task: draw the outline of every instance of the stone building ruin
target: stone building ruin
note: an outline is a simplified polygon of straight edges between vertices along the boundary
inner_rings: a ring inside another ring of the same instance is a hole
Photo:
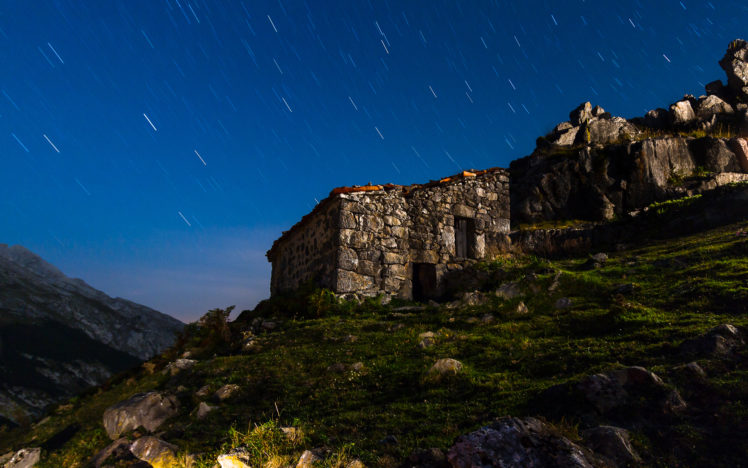
[[[389,184],[337,188],[272,245],[266,256],[272,264],[271,295],[291,292],[309,281],[347,297],[370,297],[382,295],[386,298],[425,300],[441,297],[445,291],[445,277],[480,259],[493,257],[507,245],[510,227],[509,178],[505,169],[493,168],[481,171],[468,171],[430,183],[405,186]]]

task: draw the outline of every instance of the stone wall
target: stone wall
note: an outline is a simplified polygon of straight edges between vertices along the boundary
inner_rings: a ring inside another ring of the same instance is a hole
[[[341,195],[341,227],[339,235],[338,280],[335,290],[339,293],[366,297],[381,294],[391,297],[413,298],[413,263],[435,264],[436,288],[428,293],[438,298],[443,292],[441,279],[451,271],[460,269],[467,263],[496,254],[506,246],[509,229],[509,180],[506,171],[497,170],[474,177],[465,177],[437,184],[416,187],[408,191],[394,189],[371,192],[357,192]],[[474,232],[468,242],[473,246],[471,258],[457,258],[455,242],[455,216],[474,219]]]
[[[364,296],[375,296],[381,292],[394,292],[406,275],[405,264],[408,254],[410,219],[407,209],[407,202],[400,189],[369,192],[356,192],[340,195],[341,199],[340,229],[338,233],[339,254],[337,265],[337,283],[334,291],[341,294],[350,294]]]
[[[464,265],[498,253],[508,245],[509,221],[509,179],[506,170],[494,169],[473,175],[461,175],[424,185],[369,187],[365,190],[352,189],[331,195],[274,243],[267,256],[272,263],[271,290],[272,295],[293,290],[310,280],[343,296],[370,297],[382,294],[388,297],[412,298],[413,292],[413,263],[434,265],[436,285],[428,294],[438,297],[443,291],[441,279],[449,272],[461,269]],[[457,258],[455,234],[455,217],[470,218],[471,222],[470,238],[465,242],[471,246],[469,258]]]
[[[267,256],[272,265],[271,284],[271,295],[292,291],[309,281],[313,281],[321,287],[335,289],[337,272],[335,268],[338,246],[336,232],[339,225],[340,209],[340,199],[329,198],[319,205],[273,245]]]

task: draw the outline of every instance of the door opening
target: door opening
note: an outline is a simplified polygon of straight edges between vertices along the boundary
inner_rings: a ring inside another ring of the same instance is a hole
[[[455,253],[457,258],[475,258],[475,221],[473,218],[455,217]]]
[[[436,298],[437,283],[436,278],[436,264],[420,263],[413,263],[412,268],[413,272],[412,285],[413,301],[423,301]]]

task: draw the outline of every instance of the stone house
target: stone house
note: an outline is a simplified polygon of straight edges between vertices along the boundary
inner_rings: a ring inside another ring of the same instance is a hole
[[[266,255],[272,264],[271,295],[292,291],[309,281],[345,297],[370,297],[378,295],[420,300],[441,297],[444,292],[444,281],[450,273],[478,260],[493,256],[506,247],[510,225],[509,176],[505,169],[494,168],[481,171],[468,171],[430,183],[404,186],[390,184],[336,188],[308,214],[276,240]]]

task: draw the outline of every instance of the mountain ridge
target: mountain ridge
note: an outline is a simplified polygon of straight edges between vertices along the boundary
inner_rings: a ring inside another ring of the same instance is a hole
[[[133,366],[171,346],[184,324],[167,315],[125,299],[113,298],[89,285],[81,279],[69,278],[58,268],[23,246],[0,244],[0,376],[0,416],[16,423],[38,418],[50,404],[72,396],[93,385],[101,383],[111,375]]]

